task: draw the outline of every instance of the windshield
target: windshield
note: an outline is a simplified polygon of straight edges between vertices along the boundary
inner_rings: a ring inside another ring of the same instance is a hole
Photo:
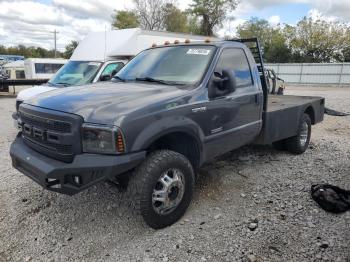
[[[62,67],[53,77],[48,83],[52,85],[59,86],[84,85],[85,84],[91,83],[101,65],[101,62],[78,61],[70,61]]]
[[[214,53],[216,47],[208,45],[194,46],[189,45],[187,46],[174,46],[170,47],[149,49],[142,52],[133,59],[122,69],[118,73],[115,78],[121,81],[141,81],[158,82],[164,84],[195,85],[201,81]]]

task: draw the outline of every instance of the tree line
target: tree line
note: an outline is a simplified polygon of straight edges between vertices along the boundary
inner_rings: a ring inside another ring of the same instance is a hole
[[[266,19],[252,18],[236,28],[233,38],[242,38],[259,37],[263,51],[264,61],[272,63],[288,63],[293,62],[302,63],[312,62],[316,63],[331,62],[350,62],[350,28],[349,24],[333,21],[317,20],[306,17],[302,18],[296,25],[281,24],[271,25]],[[155,30],[211,36],[221,28],[224,21],[230,18],[230,14],[238,5],[238,0],[193,0],[187,10],[181,10],[174,0],[133,0],[135,8],[128,10],[116,10],[112,16],[112,26],[116,29],[122,29],[139,27],[148,30]],[[37,47],[26,47],[22,45],[7,48],[0,45],[0,54],[24,55],[26,57],[53,57],[55,51]],[[69,58],[79,42],[72,41],[65,48],[65,52],[57,52],[57,57]],[[225,38],[232,38],[232,36],[225,36]]]
[[[304,17],[294,26],[285,24],[283,25],[272,26],[265,19],[252,18],[237,28],[237,36],[241,38],[258,37],[263,48],[263,53],[265,61],[272,63],[318,63],[341,62],[350,62],[350,26],[344,23],[333,21],[315,20],[311,18]]]
[[[0,45],[0,55],[19,55],[23,56],[27,58],[51,58],[55,57],[55,50],[53,49],[49,50],[41,47],[37,47],[31,46],[27,47],[23,45],[14,46],[10,47],[5,47],[4,45]],[[56,57],[58,58],[62,58],[69,59],[71,56],[78,43],[77,41],[71,41],[70,43],[65,46],[65,50],[64,52],[56,51]]]

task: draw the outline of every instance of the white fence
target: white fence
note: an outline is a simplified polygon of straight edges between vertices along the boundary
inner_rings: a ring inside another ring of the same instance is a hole
[[[283,79],[288,83],[309,84],[321,84],[344,85],[350,85],[350,63],[289,63],[287,64],[266,64],[266,67],[269,68],[274,69],[278,76]]]

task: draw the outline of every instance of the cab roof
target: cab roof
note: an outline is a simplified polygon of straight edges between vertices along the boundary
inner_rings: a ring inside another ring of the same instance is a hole
[[[234,47],[247,48],[247,46],[239,41],[240,40],[220,40],[216,41],[191,41],[187,43],[184,42],[180,42],[176,44],[171,42],[167,44],[151,46],[149,49],[162,47],[181,46],[207,46],[209,45],[219,47],[224,47],[229,46]]]

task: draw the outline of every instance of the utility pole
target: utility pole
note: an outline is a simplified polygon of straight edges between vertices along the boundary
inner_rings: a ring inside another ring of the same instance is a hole
[[[56,29],[51,33],[54,33],[54,56],[56,59],[57,53],[57,34],[59,33]]]

